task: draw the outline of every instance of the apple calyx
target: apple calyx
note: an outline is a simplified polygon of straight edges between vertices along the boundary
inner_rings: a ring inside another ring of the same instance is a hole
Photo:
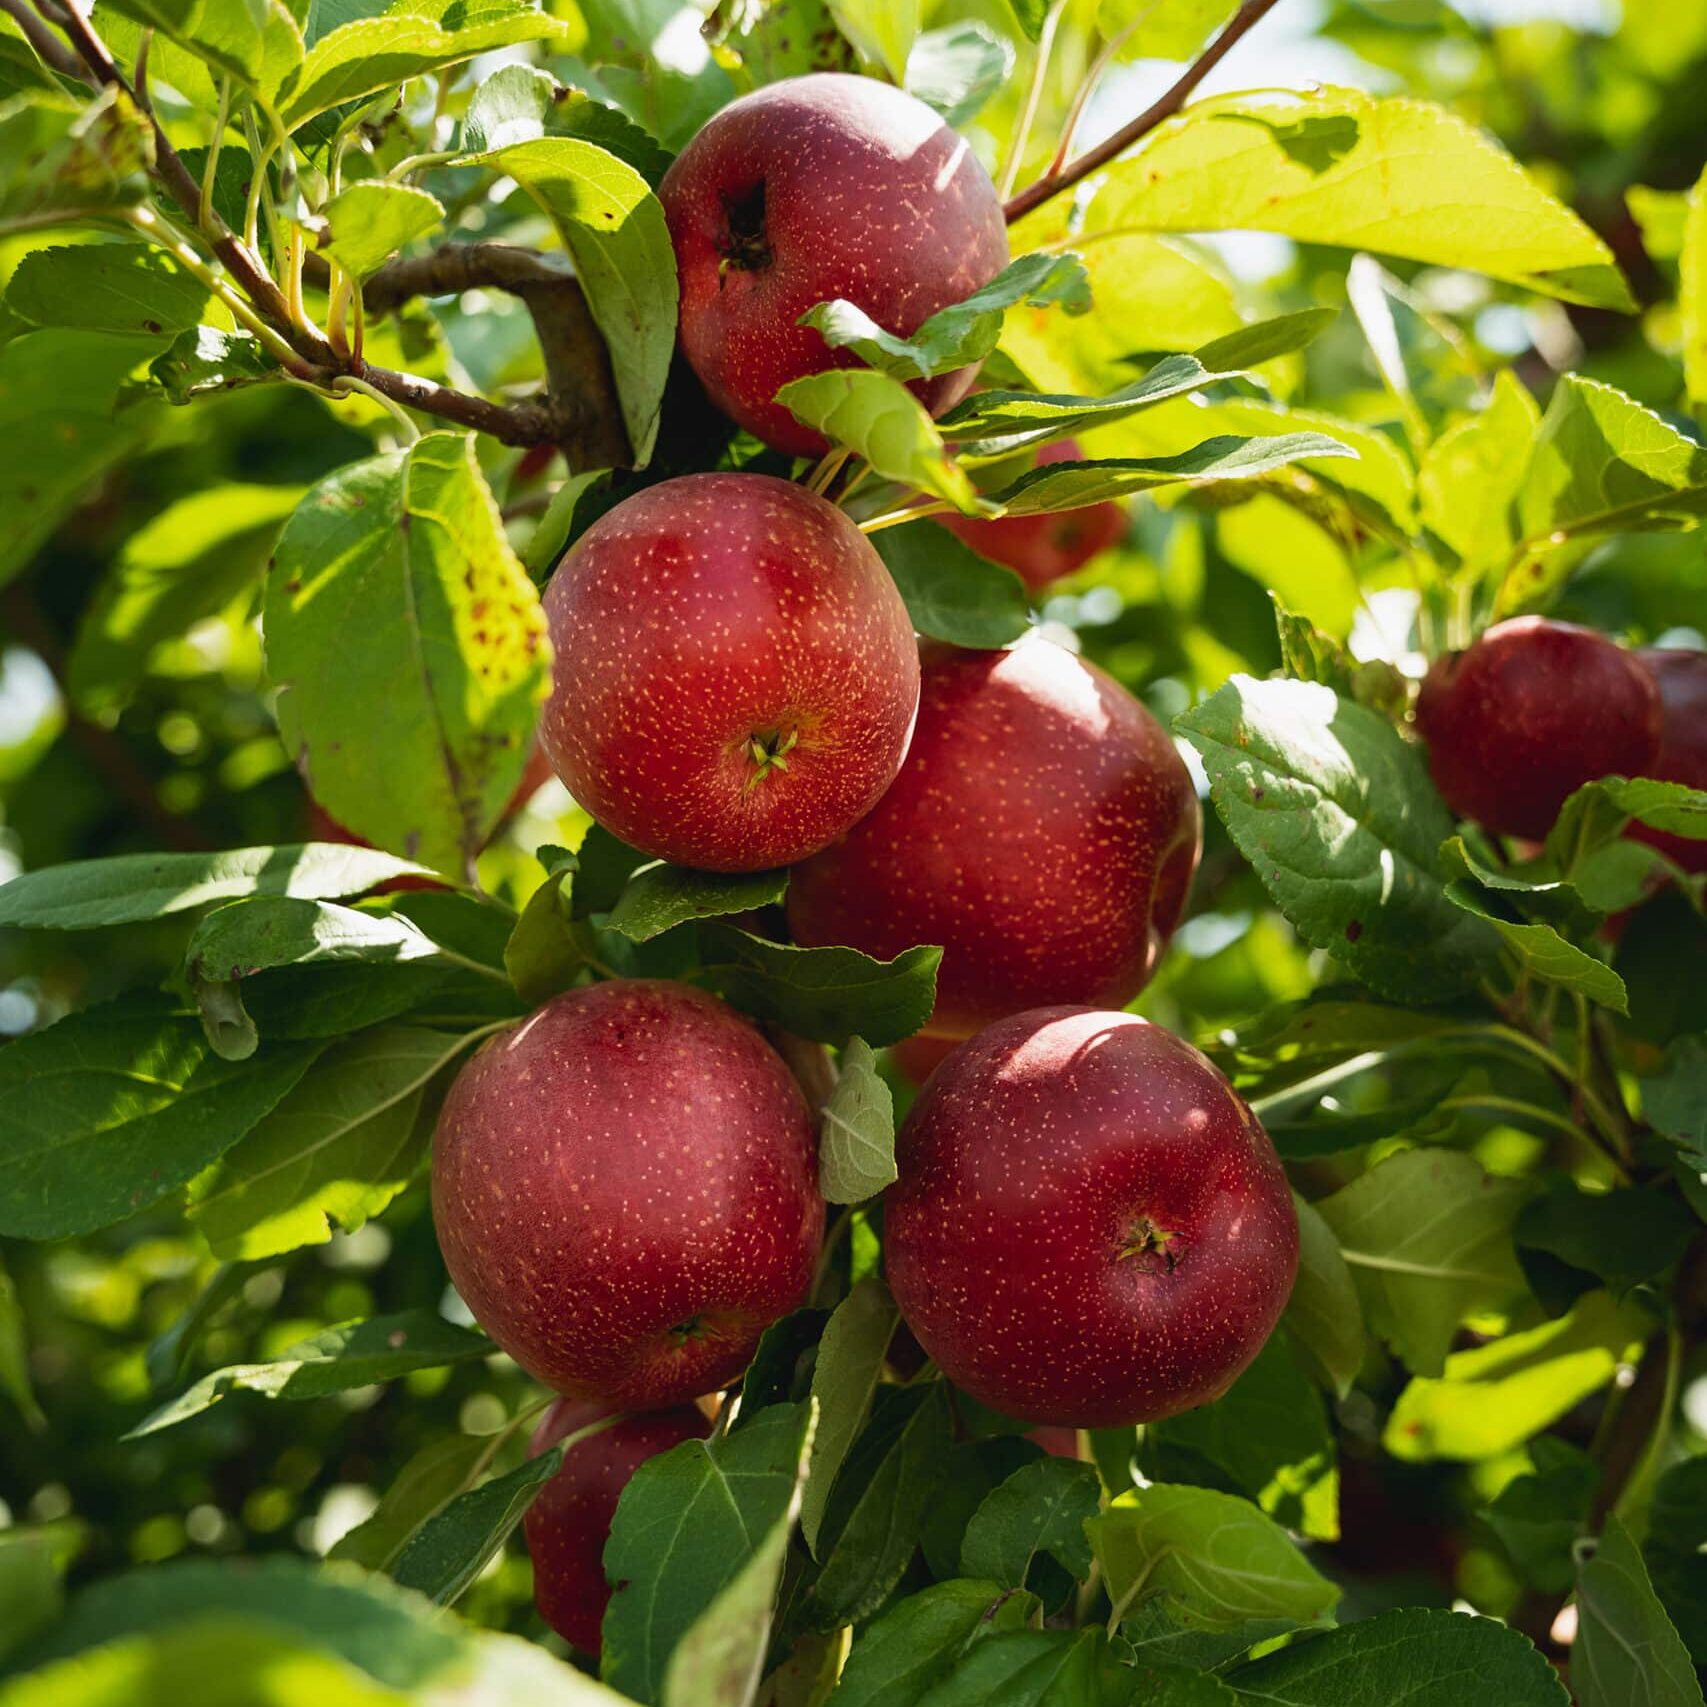
[[[1124,1244],[1116,1260],[1137,1259],[1141,1268],[1149,1273],[1171,1273],[1180,1259],[1174,1247],[1179,1237],[1176,1231],[1161,1228],[1144,1216],[1129,1223]]]
[[[761,178],[752,188],[739,195],[724,195],[723,200],[727,229],[716,245],[721,256],[720,275],[732,270],[758,271],[770,266],[772,255],[766,236],[766,185]]]
[[[799,738],[799,730],[791,730],[784,734],[780,729],[751,735],[745,745],[745,751],[755,767],[745,786],[750,789],[755,786],[773,770],[788,770],[787,754],[795,747]]]

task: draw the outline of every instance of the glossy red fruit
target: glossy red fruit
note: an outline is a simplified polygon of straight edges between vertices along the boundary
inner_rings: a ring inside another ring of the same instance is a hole
[[[1104,501],[1068,511],[990,519],[958,516],[941,517],[942,524],[979,554],[1018,573],[1031,589],[1038,592],[1072,573],[1125,536],[1126,515],[1119,503]],[[1066,439],[1043,448],[1036,457],[1037,466],[1084,459],[1084,450],[1075,440]]]
[[[1174,1035],[1133,1015],[1057,1006],[1015,1016],[989,1027],[940,1068],[913,1106],[897,1142],[898,1179],[885,1196],[884,1239],[887,1276],[905,1320],[947,1376],[984,1404],[1024,1421],[1084,1429],[1150,1421],[1212,1401],[1249,1365],[1281,1316],[1296,1273],[1298,1246],[1296,1214],[1279,1157],[1248,1107],[1207,1059]]]
[[[1658,754],[1643,774],[1661,780],[1679,783],[1698,790],[1707,790],[1707,651],[1651,647],[1635,654],[1657,687],[1662,709],[1662,730]],[[1628,835],[1656,847],[1681,868],[1692,873],[1707,871],[1707,842],[1632,824]]]
[[[1007,1014],[1062,1000],[1121,1007],[1144,986],[1180,917],[1201,846],[1201,814],[1189,774],[1164,727],[1113,678],[1060,647],[1035,637],[1006,652],[968,652],[930,645],[925,653],[919,720],[907,762],[880,804],[839,842],[795,870],[788,893],[788,918],[797,943],[843,943],[887,959],[918,942],[944,946],[930,1034],[960,1038]]]
[[[1567,796],[1585,783],[1610,774],[1639,775],[1648,772],[1659,749],[1660,703],[1654,684],[1635,656],[1594,630],[1528,616],[1491,627],[1466,650],[1437,659],[1427,674],[1417,705],[1417,726],[1428,744],[1430,767],[1436,784],[1452,811],[1494,832],[1540,840],[1546,836]]]
[[[602,1620],[612,1592],[603,1567],[603,1555],[620,1495],[644,1461],[685,1441],[707,1437],[712,1424],[702,1412],[688,1404],[667,1410],[628,1416],[566,1450],[561,1470],[551,1478],[524,1517],[526,1540],[533,1566],[535,1603],[542,1618],[576,1649],[593,1657],[599,1655]],[[535,1457],[599,1418],[599,1406],[563,1399],[546,1412],[531,1440],[528,1456]]]
[[[823,847],[872,807],[892,781],[905,753],[917,706],[919,670],[910,618],[883,561],[844,513],[798,485],[760,474],[718,473],[677,478],[643,490],[600,518],[565,556],[543,596],[554,650],[552,694],[541,717],[541,739],[569,792],[607,829],[649,854],[690,867],[735,872],[785,866]]]
[[[1077,1429],[1058,1426],[1042,1426],[1029,1431],[1027,1438],[1044,1450],[1048,1455],[1070,1459],[1081,1458],[1079,1433]]]
[[[797,455],[821,454],[828,445],[773,398],[783,384],[830,368],[864,365],[849,349],[830,349],[819,333],[796,322],[820,302],[849,299],[887,331],[909,337],[931,314],[970,295],[1000,272],[1010,258],[1001,202],[985,169],[963,139],[917,98],[871,78],[819,73],[774,83],[723,107],[684,148],[659,187],[680,274],[680,345],[716,406],[773,447]],[[975,371],[967,368],[912,385],[931,412],[939,414],[968,393]]]
[[[438,1120],[432,1167],[433,1216],[450,1277],[485,1330],[536,1379],[564,1394],[628,1411],[669,1406],[724,1385],[745,1368],[765,1327],[805,1300],[824,1230],[813,1134],[803,1096],[779,1057],[743,1017],[707,994],[668,982],[614,981],[560,995],[481,1048],[456,1077]]]

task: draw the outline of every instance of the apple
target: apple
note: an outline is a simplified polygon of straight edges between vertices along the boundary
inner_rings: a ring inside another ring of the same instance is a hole
[[[799,867],[791,879],[786,910],[795,940],[804,945],[847,944],[885,960],[919,942],[944,947],[935,1008],[925,1030],[935,1037],[964,1038],[996,1018],[1058,1001],[1122,1007],[1147,983],[1182,912],[1201,846],[1201,814],[1189,774],[1163,726],[1113,678],[1057,645],[1034,635],[1010,650],[972,652],[932,645],[925,649],[919,720],[907,761],[887,794],[842,840]]]
[[[1707,651],[1651,647],[1635,654],[1656,685],[1661,704],[1662,729],[1658,754],[1642,774],[1656,779],[1679,783],[1698,790],[1707,790]],[[1656,848],[1687,872],[1707,872],[1707,842],[1631,824],[1629,835]]]
[[[1431,773],[1452,811],[1494,832],[1540,841],[1547,835],[1564,801],[1576,788],[1605,775],[1647,775],[1660,749],[1661,701],[1653,680],[1635,656],[1593,630],[1534,616],[1498,623],[1465,650],[1436,659],[1423,684],[1416,710],[1418,727],[1428,744]]]
[[[930,1036],[922,1033],[891,1047],[891,1056],[902,1074],[915,1085],[922,1086],[936,1068],[958,1045],[959,1039]]]
[[[939,518],[942,524],[980,555],[1016,572],[1033,591],[1040,591],[1077,570],[1092,558],[1124,537],[1127,515],[1120,504],[1107,500],[1072,510],[1046,514],[991,518],[948,516]],[[1037,466],[1084,459],[1083,447],[1069,438],[1043,448],[1034,459]]]
[[[887,1277],[904,1319],[943,1373],[978,1401],[1020,1421],[1070,1428],[1122,1426],[1169,1416],[1219,1397],[1256,1356],[1286,1305],[1299,1260],[1296,1212],[1279,1158],[1251,1110],[1207,1059],[1173,1034],[1130,1014],[1067,1006],[1040,1009],[1001,1020],[958,1049],[920,1093],[897,1139],[898,1178],[885,1195],[884,1240]]]
[[[608,830],[649,854],[689,867],[725,872],[786,866],[824,847],[878,802],[904,758],[917,707],[920,671],[907,608],[875,549],[843,512],[799,485],[761,474],[716,473],[678,477],[640,491],[601,517],[566,554],[543,595],[554,653],[552,692],[541,716],[540,738],[567,790]]]
[[[707,1437],[711,1421],[693,1405],[681,1405],[665,1410],[625,1416],[598,1433],[566,1449],[561,1469],[549,1480],[523,1518],[527,1545],[533,1566],[535,1604],[544,1621],[576,1649],[594,1658],[600,1653],[602,1620],[613,1590],[603,1568],[603,1555],[620,1495],[642,1462],[685,1441]],[[569,1435],[600,1419],[599,1406],[561,1399],[546,1412],[531,1439],[529,1457],[537,1457]]]
[[[917,98],[872,78],[816,73],[776,82],[734,101],[713,116],[673,163],[659,188],[680,275],[680,347],[717,407],[770,446],[794,455],[821,455],[828,443],[773,400],[779,387],[828,368],[864,365],[850,349],[833,349],[798,319],[822,301],[850,300],[885,330],[906,338],[933,314],[984,286],[1008,264],[1009,252],[1001,199],[969,145]],[[969,367],[911,385],[930,412],[940,414],[968,393],[976,373]]]
[[[440,1114],[433,1146],[432,1201],[439,1241],[452,1281],[480,1324],[529,1374],[560,1393],[622,1411],[668,1407],[726,1384],[746,1367],[765,1327],[803,1302],[812,1282],[824,1230],[813,1133],[803,1096],[781,1059],[746,1020],[710,995],[669,982],[618,980],[566,992],[486,1043],[458,1073]]]

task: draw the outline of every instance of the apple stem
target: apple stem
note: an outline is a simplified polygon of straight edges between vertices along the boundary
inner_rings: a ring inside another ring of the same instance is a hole
[[[746,744],[746,751],[755,768],[746,785],[749,789],[756,785],[774,769],[785,771],[789,768],[786,756],[798,743],[798,730],[790,730],[786,735],[776,732],[751,735]]]

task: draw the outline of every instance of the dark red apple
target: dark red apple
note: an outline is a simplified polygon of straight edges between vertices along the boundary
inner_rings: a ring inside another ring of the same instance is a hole
[[[650,854],[687,866],[723,872],[785,866],[823,847],[873,806],[893,779],[907,748],[918,699],[919,666],[906,605],[873,547],[843,512],[800,486],[768,476],[719,472],[678,478],[644,490],[607,512],[567,553],[543,596],[554,650],[553,688],[540,723],[541,741],[569,792],[607,829]]]
[[[1465,650],[1434,661],[1417,702],[1417,726],[1428,744],[1431,773],[1451,810],[1493,832],[1539,840],[1547,835],[1564,801],[1576,788],[1603,776],[1648,774],[1660,747],[1660,694],[1636,657],[1593,630],[1534,616],[1496,624]]]
[[[886,959],[919,942],[943,946],[935,1012],[925,1030],[938,1037],[964,1037],[1002,1016],[1057,1001],[1121,1007],[1144,986],[1180,917],[1201,846],[1201,814],[1189,774],[1164,727],[1113,678],[1057,645],[1034,636],[1008,651],[974,652],[927,646],[918,724],[907,761],[886,796],[842,840],[795,870],[787,898],[794,939],[805,945],[847,944]]]
[[[599,1655],[602,1620],[612,1592],[603,1567],[603,1554],[620,1495],[643,1462],[687,1440],[703,1438],[710,1433],[710,1420],[691,1404],[626,1417],[566,1450],[562,1465],[525,1514],[524,1527],[533,1568],[535,1605],[544,1620],[576,1649],[593,1657]],[[536,1457],[571,1434],[600,1419],[599,1406],[562,1399],[546,1412],[530,1442],[529,1457]]]
[[[943,525],[979,554],[1018,573],[1032,591],[1040,591],[1077,570],[1092,558],[1124,537],[1127,518],[1122,507],[1114,501],[1103,501],[1073,510],[1044,514],[989,518],[954,516],[940,518]],[[1084,459],[1083,449],[1075,440],[1065,439],[1043,448],[1035,458],[1037,466]]]
[[[456,1076],[439,1118],[432,1163],[433,1215],[450,1277],[482,1326],[530,1375],[563,1394],[625,1411],[670,1406],[723,1385],[744,1370],[765,1327],[805,1300],[824,1230],[812,1129],[802,1094],[779,1057],[746,1020],[711,996],[670,982],[614,981],[562,994],[483,1046]]]
[[[1707,651],[1650,647],[1635,654],[1657,687],[1662,709],[1662,731],[1658,755],[1643,773],[1652,778],[1679,783],[1698,790],[1707,790]],[[1689,838],[1632,824],[1628,834],[1655,847],[1687,872],[1707,872],[1707,840]]]
[[[1280,1160],[1254,1114],[1207,1059],[1177,1037],[1130,1014],[1055,1006],[1004,1019],[961,1047],[922,1090],[897,1138],[898,1179],[885,1195],[884,1242],[887,1276],[904,1319],[946,1376],[981,1402],[1022,1421],[1076,1428],[1128,1425],[1168,1416],[1218,1398],[1255,1357],[1286,1306],[1299,1258],[1296,1215]]]
[[[1001,199],[970,147],[924,103],[892,86],[864,77],[820,73],[773,83],[722,108],[686,146],[659,187],[680,279],[680,343],[715,405],[774,448],[798,455],[821,454],[827,442],[773,399],[789,381],[835,367],[864,365],[850,349],[832,349],[799,318],[822,301],[849,299],[888,332],[909,337],[929,316],[987,284],[1010,259]],[[938,415],[966,395],[976,374],[967,368],[912,385],[928,409]]]

